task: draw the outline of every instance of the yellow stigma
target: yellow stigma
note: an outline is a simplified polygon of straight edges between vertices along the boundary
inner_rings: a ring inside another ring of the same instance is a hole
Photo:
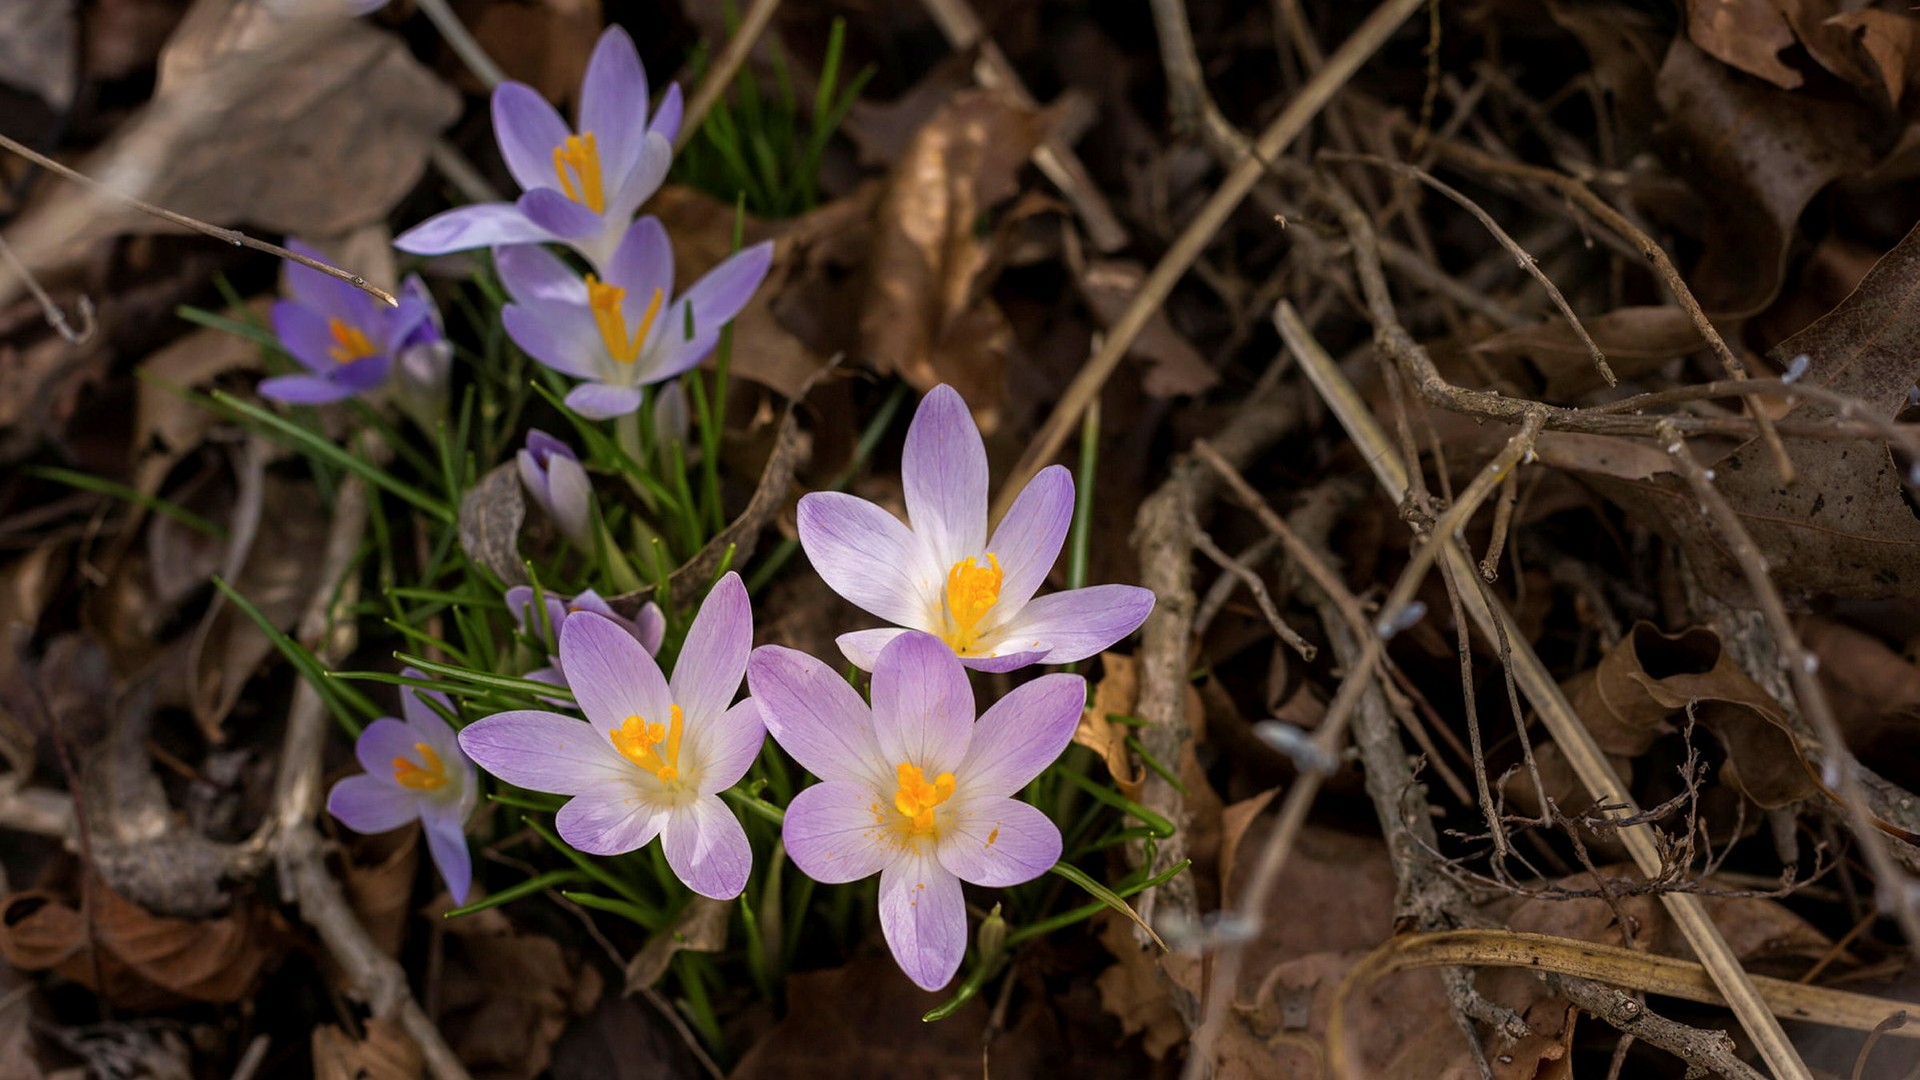
[[[942,639],[959,654],[965,655],[975,646],[978,636],[978,625],[997,603],[1003,580],[1003,573],[994,553],[987,553],[988,566],[979,566],[974,558],[969,557],[953,564],[948,573],[944,600],[949,629]]]
[[[906,833],[911,836],[932,835],[935,830],[935,808],[951,796],[955,787],[955,778],[951,772],[941,773],[929,784],[919,767],[903,762],[896,766],[897,786],[893,802],[894,808],[907,819]]]
[[[364,332],[335,317],[328,320],[328,327],[335,344],[329,348],[329,355],[337,362],[343,364],[375,355],[378,351]]]
[[[602,282],[591,273],[585,276],[590,308],[605,345],[615,360],[624,364],[635,363],[663,304],[663,292],[659,287],[654,289],[637,331],[629,336],[622,306],[627,292],[624,288]]]
[[[684,732],[684,715],[678,704],[670,706],[670,724],[649,723],[637,715],[628,716],[621,726],[610,733],[611,742],[622,755],[637,766],[656,775],[662,782],[671,782],[679,778],[678,759]]]
[[[596,214],[604,212],[605,206],[601,167],[594,134],[588,132],[578,135],[570,135],[561,145],[554,147],[553,156],[555,172],[566,195],[575,202],[581,203]]]
[[[414,747],[421,757],[421,762],[417,763],[403,756],[396,756],[392,760],[395,781],[404,787],[418,791],[433,791],[445,786],[449,781],[443,760],[426,742],[416,742]]]

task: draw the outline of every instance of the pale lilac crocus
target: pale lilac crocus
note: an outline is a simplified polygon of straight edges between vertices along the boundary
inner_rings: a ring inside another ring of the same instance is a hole
[[[631,37],[615,25],[603,33],[589,61],[580,92],[577,129],[572,129],[536,90],[520,82],[502,82],[492,94],[492,115],[496,139],[507,168],[524,192],[515,203],[479,203],[446,211],[403,233],[394,243],[400,250],[426,255],[505,245],[554,242],[573,247],[596,266],[606,267],[639,206],[658,189],[670,166],[683,108],[678,85],[670,85],[649,122],[649,91],[646,74]]]
[[[558,634],[570,614],[583,611],[598,615],[625,631],[651,656],[658,655],[664,635],[665,625],[664,614],[657,604],[648,601],[632,620],[622,616],[593,590],[589,589],[570,598],[544,593],[545,625],[548,633]],[[503,599],[521,631],[535,638],[542,637],[542,628],[533,605],[534,590],[528,586],[516,586],[507,590]],[[559,686],[567,686],[562,660],[556,655],[549,655],[547,666],[526,673],[523,677]]]
[[[565,443],[541,430],[529,430],[524,448],[517,453],[518,470],[527,493],[569,541],[584,550],[593,550],[592,489],[586,473],[573,449]]]
[[[461,749],[454,730],[444,718],[425,703],[427,697],[452,712],[452,701],[442,692],[409,686],[401,687],[403,719],[381,718],[366,726],[356,742],[355,753],[365,772],[338,780],[328,795],[328,811],[350,829],[367,834],[386,832],[419,820],[432,858],[456,905],[465,901],[472,881],[471,859],[463,828],[477,801],[479,790],[474,764]],[[402,674],[418,679],[422,673],[409,668]]]
[[[748,684],[770,734],[794,759],[823,781],[798,793],[786,810],[783,835],[788,855],[800,870],[822,883],[844,883],[880,873],[878,904],[883,934],[901,968],[917,986],[934,991],[949,982],[964,954],[968,927],[960,882],[1006,887],[1034,879],[1057,863],[1063,844],[1058,828],[1041,811],[1012,797],[1058,757],[1070,742],[1086,698],[1082,677],[1053,673],[1016,687],[975,721],[974,698],[964,669],[948,646],[927,633],[902,634],[881,650],[873,670],[870,707],[833,669],[807,654],[773,645],[756,650],[748,666]]]
[[[748,876],[752,854],[743,828],[717,795],[739,782],[759,752],[766,731],[751,699],[733,705],[751,650],[752,622],[747,593],[737,574],[727,573],[712,590],[692,623],[670,682],[635,637],[603,616],[581,611],[568,615],[560,631],[560,661],[585,721],[538,709],[503,713],[479,720],[461,731],[461,744],[480,766],[505,781],[531,790],[573,796],[555,816],[558,834],[576,850],[605,857],[635,850],[660,837],[670,869],[694,892],[720,900],[740,895]]]
[[[434,303],[418,276],[409,276],[401,289],[396,307],[390,307],[346,282],[297,264],[289,264],[285,275],[288,298],[276,302],[270,312],[272,328],[284,347],[308,372],[265,379],[258,388],[261,395],[292,404],[315,405],[335,402],[373,390],[386,382],[397,360],[422,351],[433,352],[443,340]],[[322,254],[297,240],[288,239],[288,249],[325,262]]]
[[[903,451],[902,475],[909,525],[873,503],[843,493],[817,492],[805,495],[798,504],[798,532],[805,553],[827,584],[848,601],[895,626],[843,634],[836,640],[849,662],[870,671],[884,645],[910,630],[925,631],[944,641],[967,668],[1006,672],[1034,663],[1061,664],[1081,660],[1104,650],[1140,626],[1153,606],[1151,590],[1123,584],[1099,585],[1035,597],[1057,559],[1070,528],[1075,498],[1072,474],[1057,464],[1039,471],[988,538],[988,468],[983,441],[960,394],[942,384],[925,396],[909,429]]]
[[[642,404],[642,387],[667,380],[695,366],[716,347],[722,328],[744,308],[770,269],[773,244],[764,241],[731,255],[676,298],[672,247],[666,230],[657,218],[648,215],[632,223],[604,269],[604,279],[589,273],[583,279],[551,252],[533,245],[496,250],[496,262],[503,282],[513,301],[502,310],[502,322],[510,337],[534,359],[561,373],[585,381],[566,396],[566,405],[584,416],[599,420],[632,413]]]

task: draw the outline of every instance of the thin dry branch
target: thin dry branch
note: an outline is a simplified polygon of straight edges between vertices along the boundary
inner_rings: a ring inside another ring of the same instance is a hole
[[[1001,489],[992,517],[1003,517],[1013,495],[1060,451],[1079,423],[1079,418],[1176,284],[1263,174],[1268,161],[1276,157],[1297,137],[1360,67],[1426,0],[1384,0],[1327,61],[1326,65],[1293,96],[1244,158],[1222,180],[1219,187],[1139,287],[1124,313],[1109,329],[1099,347],[1075,377]]]
[[[1511,651],[1509,669],[1588,792],[1599,804],[1617,807],[1616,817],[1636,820],[1640,810],[1591,735],[1568,704],[1555,679],[1521,635],[1511,613],[1480,582],[1469,554],[1449,535],[1441,533],[1432,542],[1442,546],[1456,582],[1461,583],[1468,612],[1488,639],[1505,636]],[[1663,894],[1660,901],[1708,971],[1773,1072],[1784,1080],[1811,1080],[1811,1074],[1756,991],[1750,979],[1695,895]],[[1355,390],[1287,304],[1283,303],[1275,321],[1283,338],[1309,378],[1371,466],[1381,486],[1395,498],[1408,489],[1408,470]],[[1650,878],[1661,873],[1664,861],[1652,826],[1643,821],[1622,825],[1616,832],[1641,872]],[[1385,337],[1399,327],[1376,325],[1376,337]]]

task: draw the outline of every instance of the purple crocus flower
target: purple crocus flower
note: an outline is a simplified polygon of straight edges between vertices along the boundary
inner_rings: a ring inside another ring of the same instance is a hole
[[[513,80],[499,84],[492,96],[494,131],[505,163],[524,193],[515,203],[481,203],[446,211],[403,233],[394,243],[400,250],[427,255],[501,245],[554,242],[572,246],[596,266],[605,267],[639,206],[659,188],[672,161],[672,141],[680,126],[682,102],[678,85],[669,86],[649,124],[649,87],[636,47],[626,31],[613,25],[602,34],[587,67],[580,93],[577,131],[568,127],[554,108],[533,88]]]
[[[275,302],[270,314],[273,329],[285,348],[310,373],[265,379],[258,388],[261,395],[292,404],[313,405],[335,402],[369,391],[386,381],[397,358],[431,348],[443,340],[434,303],[418,276],[409,276],[401,289],[398,306],[390,308],[348,283],[296,264],[289,264],[285,282],[291,298]],[[291,237],[286,244],[291,251],[324,261],[322,254]]]
[[[878,905],[883,934],[901,968],[919,987],[935,991],[950,981],[966,949],[967,923],[960,882],[1004,887],[1031,880],[1054,866],[1063,848],[1059,830],[1042,812],[1011,797],[1056,759],[1070,741],[1085,701],[1085,680],[1072,674],[1048,674],[1013,689],[975,722],[974,698],[964,669],[948,645],[925,633],[906,633],[882,649],[873,670],[871,709],[851,686],[820,660],[791,649],[768,645],[755,651],[747,667],[750,690],[770,734],[797,762],[824,781],[799,792],[786,810],[783,837],[793,863],[816,881],[840,884],[880,873]]]
[[[585,381],[568,393],[566,404],[585,417],[605,419],[633,412],[642,403],[642,386],[665,381],[695,366],[713,350],[723,327],[743,309],[771,267],[772,243],[763,242],[734,253],[676,298],[672,246],[660,220],[647,215],[632,223],[604,269],[605,280],[590,274],[582,278],[544,247],[524,246],[496,250],[495,257],[502,280],[513,301],[502,310],[502,323],[516,344],[547,367]]]
[[[589,589],[569,599],[550,593],[544,593],[546,625],[557,634],[571,613],[584,611],[598,615],[625,631],[651,656],[658,654],[664,636],[665,622],[662,610],[651,600],[643,606],[635,619],[630,620],[620,615],[594,591]],[[504,599],[520,630],[531,636],[540,637],[540,624],[536,621],[533,606],[533,589],[528,586],[516,586],[507,590]],[[526,673],[523,677],[560,686],[568,686],[560,657],[549,655],[549,666]]]
[[[1034,597],[1056,560],[1069,530],[1074,506],[1074,479],[1062,465],[1044,468],[1020,494],[989,541],[987,532],[988,470],[984,444],[961,396],[942,384],[925,396],[907,433],[901,471],[910,526],[873,503],[839,492],[805,494],[798,504],[798,534],[809,560],[832,589],[855,605],[896,625],[844,634],[836,640],[849,662],[870,671],[884,645],[911,629],[927,632],[945,642],[968,668],[1006,672],[1032,663],[1067,664],[1097,654],[1139,627],[1153,607],[1152,591],[1131,585],[1100,585]]]
[[[367,835],[397,829],[417,819],[423,827],[430,854],[456,904],[464,902],[472,882],[471,860],[463,829],[478,799],[479,788],[473,763],[462,750],[451,725],[422,700],[429,697],[450,711],[453,705],[445,693],[408,686],[401,689],[403,719],[381,718],[364,728],[354,749],[365,772],[343,778],[332,787],[326,804],[330,813],[348,827]],[[409,667],[402,675],[421,679],[421,673]]]
[[[560,660],[586,721],[536,709],[503,713],[479,720],[461,731],[461,744],[482,767],[507,782],[533,790],[573,796],[557,813],[556,830],[572,847],[589,854],[614,855],[638,849],[660,835],[669,867],[694,892],[720,900],[740,895],[748,876],[752,855],[743,827],[717,796],[740,780],[759,752],[766,732],[752,700],[733,704],[751,650],[752,622],[747,593],[737,574],[729,573],[714,587],[694,619],[670,682],[634,636],[600,615],[580,611],[568,616],[560,632]]]
[[[566,443],[536,428],[527,434],[525,448],[517,453],[518,470],[527,492],[568,540],[581,549],[593,550],[591,485],[574,451]]]

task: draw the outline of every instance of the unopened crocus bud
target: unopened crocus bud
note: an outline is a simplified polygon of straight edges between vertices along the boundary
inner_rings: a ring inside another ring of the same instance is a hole
[[[567,444],[535,428],[528,433],[525,447],[517,455],[518,467],[528,494],[544,511],[569,541],[584,550],[592,551],[592,496],[590,483],[575,453]]]

